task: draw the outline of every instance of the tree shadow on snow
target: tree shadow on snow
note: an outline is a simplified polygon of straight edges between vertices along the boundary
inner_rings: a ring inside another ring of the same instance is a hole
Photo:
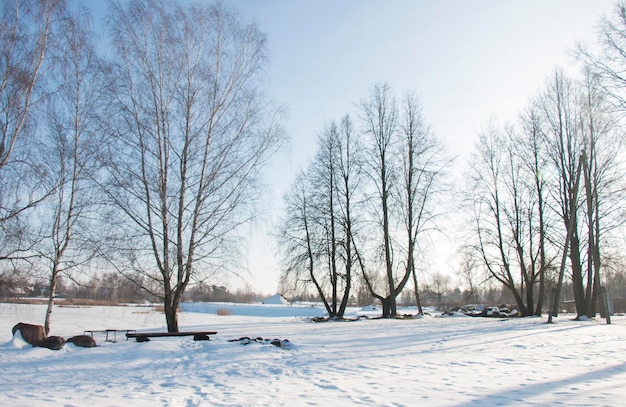
[[[559,404],[566,405],[580,405],[580,401],[581,394],[585,394],[591,399],[598,397],[597,403],[602,404],[608,400],[601,400],[602,397],[610,397],[610,396],[599,394],[591,394],[581,386],[576,386],[581,384],[600,381],[606,383],[606,386],[613,388],[619,386],[617,381],[611,379],[612,377],[619,374],[623,374],[626,370],[626,363],[615,365],[569,377],[556,380],[543,381],[531,384],[525,383],[521,383],[512,388],[508,388],[499,392],[484,395],[479,398],[474,398],[470,401],[458,404],[454,407],[464,407],[485,405],[486,406],[496,405],[527,404],[531,403],[530,399],[536,399],[542,394],[550,394],[557,398]],[[532,405],[543,402],[550,402],[547,400],[532,401]]]

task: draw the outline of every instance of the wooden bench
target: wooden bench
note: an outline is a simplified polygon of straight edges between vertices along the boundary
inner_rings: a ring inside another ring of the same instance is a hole
[[[136,338],[136,342],[146,342],[155,337],[174,337],[193,336],[194,341],[206,340],[210,340],[209,335],[213,335],[217,334],[217,331],[187,331],[185,332],[130,332],[126,333],[126,338]]]

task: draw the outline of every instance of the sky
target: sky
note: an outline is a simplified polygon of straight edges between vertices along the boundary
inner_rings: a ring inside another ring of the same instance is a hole
[[[453,172],[461,175],[479,131],[492,117],[502,121],[514,121],[533,95],[539,91],[555,68],[576,69],[571,49],[579,42],[594,43],[596,26],[603,14],[609,15],[615,7],[614,0],[509,0],[446,0],[434,1],[412,0],[379,1],[375,0],[308,0],[292,1],[270,0],[227,0],[225,4],[239,11],[244,19],[254,21],[267,36],[270,62],[265,91],[288,112],[285,127],[291,139],[290,147],[274,158],[266,172],[269,194],[264,201],[267,214],[262,222],[251,228],[247,259],[249,272],[243,274],[252,289],[266,293],[274,293],[281,273],[271,233],[281,213],[283,192],[288,188],[296,173],[305,167],[314,154],[316,134],[329,122],[355,111],[355,104],[367,97],[370,88],[377,83],[388,82],[398,96],[412,90],[420,97],[425,118],[435,134],[457,158]],[[439,258],[439,272],[454,271],[454,241],[433,249],[432,257]],[[104,8],[103,2],[86,1],[95,11],[97,23]]]
[[[514,121],[533,95],[539,91],[557,67],[577,72],[572,50],[579,42],[593,44],[600,17],[612,14],[616,2],[603,0],[447,1],[324,1],[233,0],[226,3],[238,9],[245,18],[252,18],[267,35],[271,64],[266,91],[278,102],[286,107],[289,115],[285,125],[291,139],[291,150],[274,159],[268,172],[268,181],[272,189],[268,202],[272,221],[281,214],[281,195],[289,186],[297,172],[306,166],[315,151],[315,136],[327,123],[355,110],[355,104],[366,97],[373,84],[388,82],[398,96],[413,90],[420,98],[426,119],[435,134],[447,147],[450,154],[457,157],[453,173],[462,174],[480,129],[490,120]],[[258,228],[250,246],[249,266],[253,288],[269,292],[274,291],[281,271],[275,256],[276,249],[271,238],[271,221]],[[455,241],[433,249],[432,267],[443,273],[455,271]]]

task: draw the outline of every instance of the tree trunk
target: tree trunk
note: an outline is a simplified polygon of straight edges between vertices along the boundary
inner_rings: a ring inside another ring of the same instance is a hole
[[[578,316],[579,317],[587,314],[584,285],[582,279],[582,269],[580,263],[580,243],[576,226],[574,228],[570,244],[571,245],[570,252],[570,258],[572,270],[572,279],[575,303]]]
[[[537,317],[542,315],[543,302],[545,294],[545,277],[547,266],[546,262],[545,243],[545,226],[543,202],[543,197],[542,188],[537,180],[538,207],[539,219],[539,242],[540,246],[539,261],[539,289],[535,314]]]
[[[178,304],[173,304],[169,301],[164,301],[164,310],[167,326],[168,332],[179,332],[178,319],[178,313],[177,315],[178,308]]]
[[[392,304],[393,306],[391,299],[393,297],[387,296],[389,297],[385,297],[381,300],[382,308],[383,306],[382,317],[385,318],[390,318],[395,317],[395,312],[392,311]]]
[[[50,276],[49,285],[49,291],[47,308],[45,317],[44,326],[44,330],[47,337],[50,331],[51,320],[51,316],[53,308],[57,282],[58,266],[56,261],[53,266],[53,270]]]
[[[415,297],[416,301],[416,305],[418,309],[418,313],[419,315],[423,315],[423,311],[420,298],[419,292],[419,288],[416,275],[415,268],[416,267],[413,267],[412,272],[413,281],[414,285]]]

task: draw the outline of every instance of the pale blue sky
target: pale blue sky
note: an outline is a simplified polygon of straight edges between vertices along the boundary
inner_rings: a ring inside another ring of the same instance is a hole
[[[426,118],[435,134],[447,145],[451,154],[460,156],[456,165],[460,172],[476,138],[476,133],[492,116],[504,120],[514,120],[528,102],[529,98],[541,88],[556,66],[568,68],[574,66],[569,50],[579,41],[594,42],[594,28],[603,14],[611,13],[616,2],[610,0],[396,0],[392,1],[334,0],[224,0],[225,4],[239,10],[244,17],[254,19],[267,35],[271,63],[266,91],[290,112],[285,125],[292,140],[290,153],[276,157],[267,173],[272,192],[267,204],[270,215],[265,226],[258,227],[250,248],[248,281],[253,289],[268,293],[275,292],[280,270],[274,256],[275,248],[269,236],[272,223],[280,213],[282,192],[289,186],[296,172],[305,166],[315,151],[315,135],[328,122],[354,111],[354,104],[366,96],[373,83],[387,81],[399,95],[411,89],[420,96]],[[434,266],[454,271],[453,246],[433,250],[433,256],[451,264]],[[102,1],[85,1],[100,13],[105,9]]]
[[[430,1],[403,0],[399,1],[326,1],[233,0],[226,3],[255,20],[268,37],[271,65],[267,91],[279,102],[289,107],[289,119],[285,124],[292,139],[291,154],[275,159],[269,175],[273,191],[271,205],[277,215],[280,211],[282,191],[288,187],[295,173],[306,165],[315,151],[315,135],[326,123],[354,110],[354,104],[366,96],[373,83],[388,81],[399,95],[411,89],[420,96],[425,115],[435,133],[448,147],[451,154],[458,155],[457,170],[461,172],[476,139],[476,131],[485,125],[489,119],[514,120],[556,67],[572,68],[574,64],[570,49],[580,41],[591,42],[595,41],[595,29],[601,16],[612,12],[615,2],[606,0],[583,1],[579,0],[472,1],[468,0]],[[273,292],[280,272],[275,259],[272,241],[261,230],[251,248],[249,266],[254,289]],[[433,249],[432,266],[442,272],[452,271],[456,268],[453,245]]]

